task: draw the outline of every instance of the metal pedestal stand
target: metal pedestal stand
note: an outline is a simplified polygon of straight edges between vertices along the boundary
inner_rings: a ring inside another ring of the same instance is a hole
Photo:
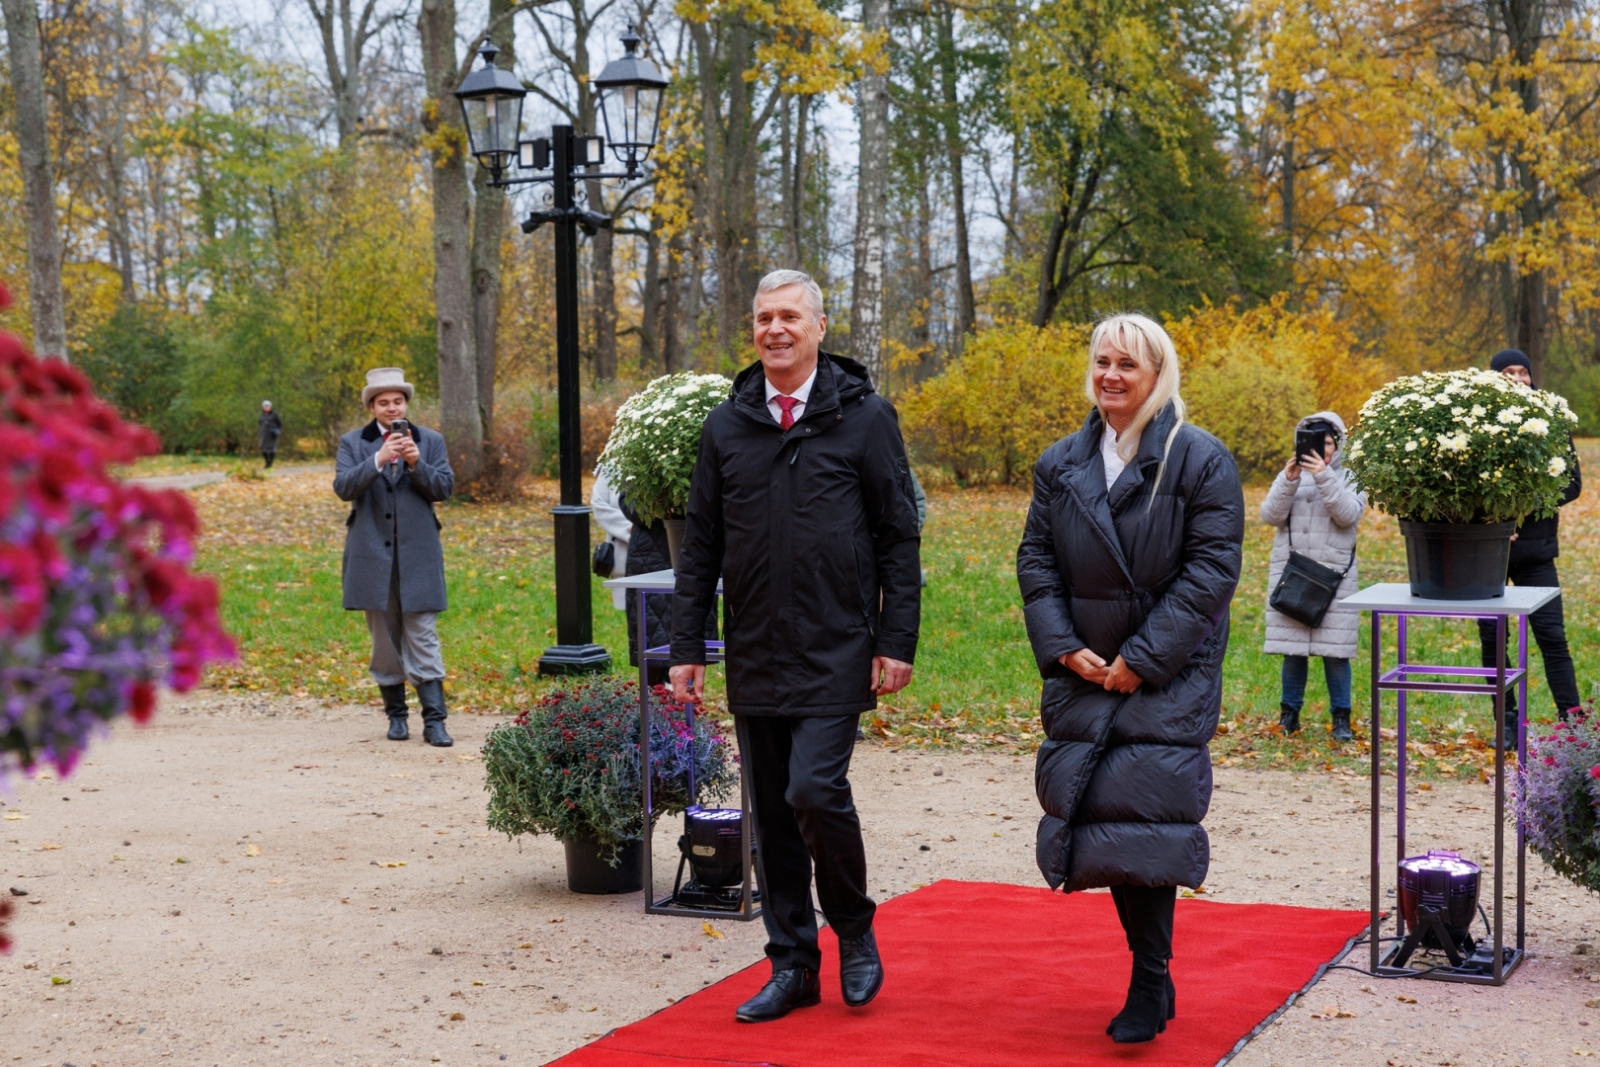
[[[1408,583],[1375,584],[1339,602],[1341,607],[1371,612],[1371,877],[1370,969],[1377,974],[1500,986],[1525,956],[1525,891],[1526,841],[1520,824],[1517,831],[1516,912],[1516,947],[1505,945],[1504,911],[1505,748],[1503,743],[1505,694],[1515,684],[1519,690],[1518,762],[1526,759],[1527,683],[1527,616],[1560,594],[1559,588],[1508,586],[1503,597],[1469,601],[1426,600],[1412,596]],[[1492,948],[1481,947],[1459,965],[1435,966],[1425,971],[1392,965],[1406,931],[1396,888],[1395,929],[1398,938],[1388,953],[1381,952],[1381,727],[1382,693],[1386,690],[1397,691],[1397,762],[1396,843],[1397,860],[1406,856],[1407,695],[1412,691],[1492,696],[1495,722],[1494,846]],[[1414,664],[1407,660],[1407,624],[1410,617],[1493,619],[1496,625],[1497,655],[1495,668]],[[1382,616],[1397,617],[1397,665],[1386,672],[1382,667]],[[1518,666],[1508,669],[1505,657],[1508,620],[1517,619],[1519,642]]]
[[[675,576],[671,569],[607,580],[604,587],[625,589],[636,597],[638,634],[641,744],[641,776],[645,827],[641,859],[646,914],[752,921],[762,913],[753,886],[751,823],[752,819],[748,786],[743,768],[740,773],[742,886],[736,903],[726,906],[685,903],[679,886],[665,896],[657,898],[654,889],[652,839],[651,755],[649,749],[649,702],[648,663],[670,661],[670,646],[649,647],[647,599],[650,595],[672,595],[675,590]],[[706,659],[708,663],[724,661],[724,642],[706,641]],[[691,704],[686,712],[692,732],[694,711]]]

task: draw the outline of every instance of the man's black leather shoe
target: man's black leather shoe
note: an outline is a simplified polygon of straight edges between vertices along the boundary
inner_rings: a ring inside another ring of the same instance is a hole
[[[867,1005],[878,993],[884,981],[884,972],[873,932],[870,928],[861,938],[840,938],[840,975],[843,998],[847,1006],[856,1007]]]
[[[736,1019],[740,1022],[753,1023],[778,1020],[798,1008],[820,1004],[820,981],[817,973],[800,966],[776,971],[758,994],[736,1009]]]

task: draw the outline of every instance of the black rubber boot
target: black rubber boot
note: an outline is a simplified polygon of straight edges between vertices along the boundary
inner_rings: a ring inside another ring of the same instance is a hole
[[[1149,1041],[1165,1030],[1169,1013],[1167,961],[1158,957],[1141,954],[1135,954],[1132,977],[1126,1003],[1121,1013],[1111,1021],[1110,1034],[1116,1043],[1137,1043]]]
[[[432,680],[415,685],[422,709],[422,716],[424,724],[424,739],[427,744],[437,747],[451,747],[454,742],[444,727],[447,714],[442,680]]]
[[[409,740],[408,719],[408,712],[405,683],[393,685],[383,685],[379,687],[389,721],[387,739],[397,741]]]
[[[1505,713],[1504,724],[1503,746],[1506,751],[1513,752],[1517,750],[1518,710],[1514,707],[1508,707]]]
[[[1298,732],[1300,728],[1299,714],[1300,716],[1300,708],[1283,703],[1280,707],[1280,719],[1279,724],[1284,733],[1290,734]]]
[[[1354,738],[1351,723],[1351,709],[1345,709],[1336,708],[1331,710],[1332,730],[1332,738],[1337,742],[1351,742]]]

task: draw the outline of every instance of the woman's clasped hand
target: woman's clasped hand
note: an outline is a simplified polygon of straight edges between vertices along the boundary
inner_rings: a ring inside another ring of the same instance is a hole
[[[1091,682],[1102,685],[1106,690],[1123,693],[1135,692],[1143,683],[1139,676],[1129,669],[1120,653],[1109,666],[1104,659],[1089,649],[1085,648],[1059,657],[1061,664]]]

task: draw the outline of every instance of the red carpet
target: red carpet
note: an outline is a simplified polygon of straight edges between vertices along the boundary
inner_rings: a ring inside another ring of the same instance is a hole
[[[772,1023],[744,1026],[733,1021],[734,1007],[757,991],[771,972],[765,960],[554,1062],[564,1067],[721,1067],[734,1064],[786,1067],[1017,1067],[1135,1063],[1211,1067],[1335,958],[1368,924],[1366,912],[1178,900],[1172,968],[1180,1014],[1152,1044],[1116,1046],[1103,1029],[1121,1007],[1129,979],[1130,959],[1111,899],[1104,893],[1064,895],[1013,885],[943,881],[883,904],[875,928],[888,977],[879,997],[865,1009],[846,1009],[838,991],[836,940],[824,931],[823,1003]]]

